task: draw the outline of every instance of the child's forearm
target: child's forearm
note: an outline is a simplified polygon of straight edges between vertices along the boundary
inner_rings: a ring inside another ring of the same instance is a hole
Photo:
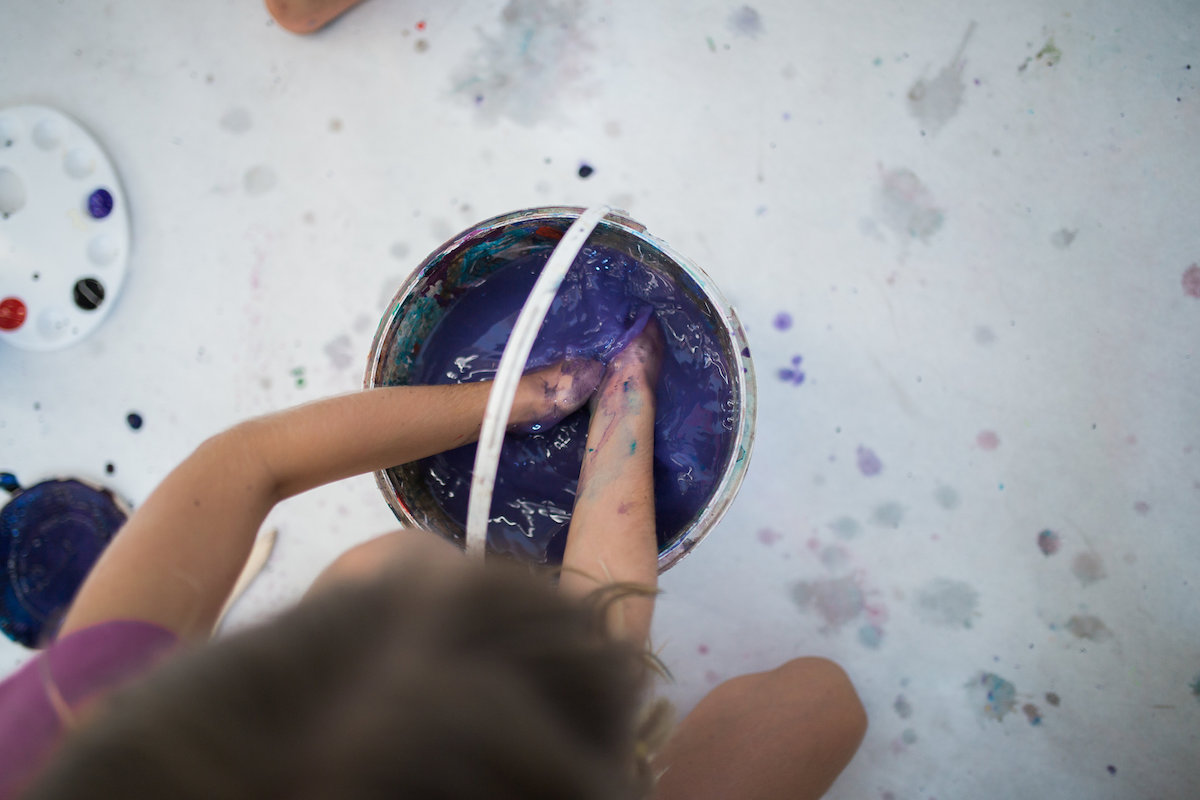
[[[136,618],[159,624],[184,637],[207,637],[240,571],[259,527],[277,501],[327,482],[411,461],[476,440],[491,387],[490,382],[449,386],[384,388],[329,398],[245,422],[206,441],[162,482],[119,532],[85,582],[61,627],[64,633],[114,618]],[[547,392],[538,372],[523,377],[509,422],[528,423],[545,412]]]

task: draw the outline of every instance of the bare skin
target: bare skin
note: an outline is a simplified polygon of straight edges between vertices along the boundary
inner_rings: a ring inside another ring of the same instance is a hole
[[[325,399],[245,422],[204,442],[158,486],[120,531],[84,582],[60,630],[60,636],[109,619],[140,619],[160,625],[186,640],[207,638],[243,566],[258,529],[275,503],[318,485],[421,458],[477,439],[491,383],[475,383],[450,386],[390,387]],[[594,391],[602,370],[565,362],[523,376],[510,419],[510,425],[553,424],[584,404]]]
[[[126,524],[87,579],[62,626],[60,636],[106,620],[134,618],[156,623],[189,640],[207,638],[268,511],[277,501],[326,482],[420,458],[477,439],[490,385],[478,383],[455,386],[388,388],[327,399],[246,422],[207,441],[170,474]],[[853,755],[866,729],[866,716],[851,683],[839,666],[822,659],[797,659],[771,671],[738,677],[716,687],[683,721],[654,764],[662,774],[655,796],[659,800],[816,798],[825,792]],[[588,443],[564,559],[563,591],[582,595],[610,582],[633,582],[652,589],[658,584],[652,473],[655,386],[663,351],[662,333],[653,321],[603,372],[597,364],[563,363],[524,376],[509,420],[512,428],[549,427],[593,398]],[[343,554],[314,584],[314,591],[333,581],[368,578],[393,557],[414,558],[434,569],[462,569],[459,550],[423,532],[407,530],[381,536]],[[644,644],[650,628],[654,599],[641,596],[621,601],[608,621],[614,634]]]
[[[578,493],[571,520],[563,560],[562,590],[582,596],[607,583],[635,583],[650,589],[657,587],[657,549],[653,485],[655,390],[664,350],[663,334],[652,318],[641,333],[611,361],[592,403],[592,412]],[[614,633],[643,645],[648,638],[653,610],[653,597],[628,598],[613,606],[609,623]]]

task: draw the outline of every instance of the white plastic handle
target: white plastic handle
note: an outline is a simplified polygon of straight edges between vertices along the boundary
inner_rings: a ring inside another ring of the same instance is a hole
[[[568,229],[555,248],[525,301],[505,348],[490,393],[479,438],[473,473],[468,509],[466,536],[466,551],[468,556],[482,559],[486,551],[487,527],[501,447],[518,385],[538,332],[565,276],[590,234],[611,209],[603,205],[586,209]]]

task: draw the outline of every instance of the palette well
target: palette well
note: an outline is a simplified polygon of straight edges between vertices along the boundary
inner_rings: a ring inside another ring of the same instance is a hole
[[[68,346],[91,333],[108,314],[124,282],[128,263],[130,228],[126,199],[110,160],[95,139],[75,121],[53,108],[28,105],[0,109],[0,341],[27,350],[46,351]]]

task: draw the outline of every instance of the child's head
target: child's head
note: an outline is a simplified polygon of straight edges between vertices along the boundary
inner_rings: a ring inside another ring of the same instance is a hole
[[[605,635],[597,610],[568,601],[544,582],[510,569],[463,570],[453,578],[408,567],[365,585],[344,585],[316,594],[270,624],[240,633],[178,657],[129,690],[114,695],[96,718],[70,737],[29,797],[316,798],[610,798],[635,796],[645,788],[645,764],[638,767],[637,720],[644,674],[642,653]]]

